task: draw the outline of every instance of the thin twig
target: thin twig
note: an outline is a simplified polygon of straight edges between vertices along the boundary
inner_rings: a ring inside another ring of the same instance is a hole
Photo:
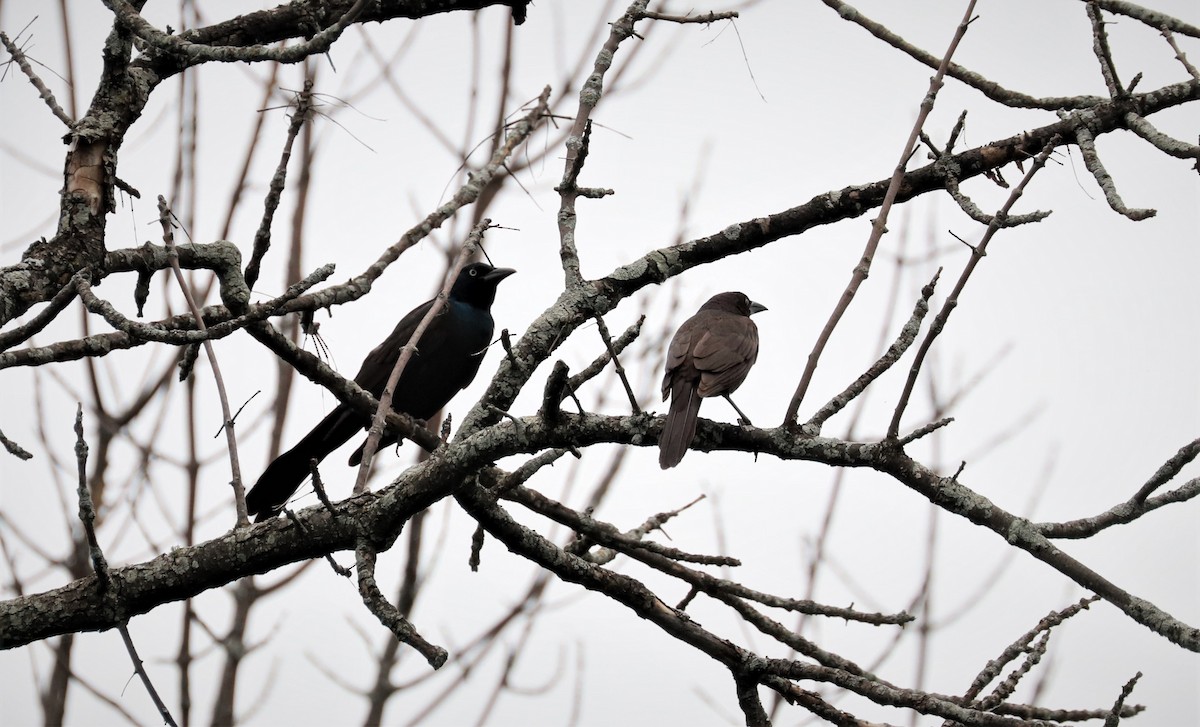
[[[942,269],[940,267],[929,283],[923,286],[920,297],[910,318],[902,328],[896,339],[880,358],[849,386],[823,406],[804,426],[805,431],[813,435],[819,434],[824,423],[855,399],[874,381],[899,360],[912,344],[919,333],[922,322],[929,309],[929,300],[935,290]]]
[[[951,313],[957,305],[960,295],[977,264],[986,254],[987,245],[1001,226],[1009,211],[1021,196],[1034,175],[1043,167],[1058,143],[1058,137],[1051,139],[1037,156],[1021,181],[1012,191],[1004,204],[994,217],[993,224],[989,225],[980,242],[974,249],[958,280],[926,334],[917,352],[902,393],[894,412],[886,438],[893,440],[897,439],[900,420],[905,410],[925,358],[934,340],[944,327]]]
[[[795,424],[799,408],[813,377],[822,353],[838,324],[854,298],[858,289],[868,275],[879,244],[886,229],[888,215],[897,198],[907,165],[916,147],[919,135],[932,108],[953,55],[966,32],[973,15],[976,0],[971,0],[968,5],[937,70],[920,105],[919,113],[898,161],[859,262],[854,268],[851,278],[808,356],[805,368],[785,414],[784,425]]]
[[[211,341],[205,340],[203,343],[206,355],[213,373],[223,417],[232,478],[231,484],[234,492],[236,513],[236,524],[238,528],[249,527],[232,413],[223,379]],[[202,332],[206,329],[200,309],[193,297],[189,287],[175,256],[175,248],[171,218],[171,212],[164,197],[158,196],[159,217],[163,230],[164,243],[171,255],[172,270],[188,305],[198,329]]]
[[[1187,57],[1177,44],[1171,31],[1163,26],[1161,33],[1171,47],[1174,52],[1176,57],[1184,67],[1185,69],[1195,80],[1200,81],[1200,71],[1189,61]]]
[[[102,592],[112,605],[119,609],[118,596],[112,588],[113,582],[107,561],[99,544],[94,525],[96,513],[87,482],[87,468],[88,446],[84,435],[82,403],[78,403],[74,428],[76,435],[75,449],[78,479],[77,495],[79,508],[78,515],[83,525],[91,562]],[[141,680],[165,723],[171,727],[176,727],[176,723],[152,683],[129,633],[126,621],[122,620],[117,627],[132,661],[135,671]]]
[[[598,331],[613,363],[615,372],[622,384],[629,401],[632,413],[636,414],[642,412],[625,372],[620,362],[619,357],[612,338],[602,316],[598,315],[594,317],[597,323]]]
[[[1142,676],[1142,672],[1139,671],[1124,685],[1109,714],[1105,717],[1104,727],[1117,727],[1120,722],[1122,714],[1124,702],[1132,692],[1136,684]]]
[[[1087,14],[1092,26],[1093,36],[1093,52],[1099,62],[1102,75],[1111,97],[1115,99],[1127,94],[1120,82],[1109,45],[1102,15],[1100,10],[1093,2],[1086,2],[1085,5]]]
[[[0,32],[0,40],[22,71],[28,77],[40,96],[55,116],[69,128],[74,127],[74,121],[61,107],[50,90],[38,76],[29,63],[25,55],[4,32]]]
[[[611,24],[608,38],[596,56],[592,72],[580,88],[578,109],[567,137],[563,179],[556,189],[560,196],[559,217],[560,253],[567,291],[583,283],[575,235],[576,229],[575,201],[582,194],[576,184],[587,154],[591,127],[590,116],[603,95],[604,79],[622,42],[635,35],[634,25],[646,10],[649,0],[634,0],[621,18]]]
[[[303,90],[296,96],[295,107],[280,159],[264,200],[264,212],[258,229],[255,234],[251,257],[245,269],[244,275],[247,287],[252,288],[259,277],[261,262],[270,247],[271,225],[286,182],[288,165],[291,155],[293,144],[302,127],[309,119],[312,106],[312,92],[313,82],[310,78],[305,80]]]
[[[1106,99],[1102,97],[1085,95],[1050,97],[1035,97],[1006,88],[995,82],[956,63],[951,63],[945,74],[978,91],[988,98],[1006,106],[1018,108],[1037,108],[1050,110],[1068,108],[1082,109],[1092,107]],[[824,4],[836,11],[842,19],[859,25],[880,40],[908,55],[930,68],[938,68],[943,60],[908,42],[883,25],[866,16],[858,9],[840,0],[822,0]]]

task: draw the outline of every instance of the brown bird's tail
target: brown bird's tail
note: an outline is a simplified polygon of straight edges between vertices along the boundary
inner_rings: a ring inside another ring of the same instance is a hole
[[[676,466],[682,459],[695,435],[701,399],[697,389],[698,381],[682,379],[675,382],[671,390],[671,403],[659,441],[660,450],[659,463],[662,470]]]

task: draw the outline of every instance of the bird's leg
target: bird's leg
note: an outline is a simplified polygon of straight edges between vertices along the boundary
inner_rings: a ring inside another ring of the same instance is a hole
[[[728,394],[722,394],[723,398],[735,409],[739,416],[738,424],[742,426],[754,426],[748,418],[740,409]]]

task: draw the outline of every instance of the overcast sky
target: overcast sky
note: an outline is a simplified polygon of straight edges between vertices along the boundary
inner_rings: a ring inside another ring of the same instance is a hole
[[[955,423],[909,452],[948,475],[966,460],[962,482],[1011,512],[1041,522],[1092,516],[1128,498],[1163,462],[1200,432],[1197,173],[1127,133],[1104,136],[1099,149],[1127,204],[1158,209],[1157,217],[1136,224],[1112,212],[1073,147],[1038,175],[1015,211],[1054,210],[1045,222],[1000,233],[972,279],[925,372],[945,398],[987,373],[954,408]],[[676,239],[685,198],[688,239],[800,204],[821,193],[890,176],[932,74],[819,3],[769,0],[746,7],[736,25],[655,27],[613,96],[603,99],[582,184],[614,188],[614,197],[580,203],[578,235],[584,275],[592,279]],[[379,71],[364,51],[364,35],[388,57],[405,39],[412,45],[390,69],[404,92],[453,142],[472,137],[463,111],[477,49],[485,99],[491,99],[508,11],[482,11],[477,33],[465,14],[355,28],[321,61],[316,90],[354,102],[315,122],[320,144],[309,211],[304,272],[336,262],[335,283],[358,273],[452,190],[457,161],[386,85],[361,94]],[[557,582],[518,675],[526,687],[568,674],[545,695],[502,698],[492,724],[564,724],[580,659],[584,665],[583,724],[716,724],[739,719],[728,673],[616,605]],[[693,451],[674,471],[659,472],[655,448],[641,448],[597,516],[627,529],[706,493],[709,499],[668,526],[672,544],[692,552],[725,552],[745,562],[731,577],[759,590],[797,597],[836,473],[825,466]],[[757,425],[779,424],[808,353],[863,250],[871,214],[697,269],[628,300],[607,319],[615,333],[647,313],[646,331],[670,330],[714,292],[738,288],[771,309],[758,316],[762,353],[736,400]],[[255,612],[252,633],[274,643],[243,666],[242,710],[266,687],[265,705],[247,724],[360,723],[363,703],[321,674],[313,660],[363,689],[374,672],[359,627],[376,650],[387,636],[363,609],[355,589],[321,565]],[[1040,618],[1087,593],[989,533],[943,513],[938,519],[933,639],[926,689],[961,694],[981,667]],[[983,232],[944,195],[928,195],[893,212],[876,268],[829,345],[800,415],[807,418],[875,360],[881,326],[894,334],[937,265],[946,267],[935,305],[943,300],[970,253],[949,231],[975,243]],[[1130,701],[1150,706],[1137,725],[1200,724],[1199,661],[1102,602],[1054,633],[1042,704],[1068,708],[1107,706],[1136,671],[1145,673]],[[833,563],[816,590],[819,601],[891,612],[908,607],[922,579],[931,510],[927,502],[881,474],[849,472],[828,546]],[[1032,95],[1104,94],[1083,2],[985,1],[955,60],[999,83]],[[58,418],[49,440],[69,470],[56,473],[38,442],[33,371],[0,371],[0,430],[40,455],[29,464],[0,457],[0,501],[5,515],[64,552],[57,486],[70,483],[73,401],[86,395],[83,362],[41,375],[43,403]],[[15,67],[0,86],[0,266],[15,263],[31,240],[54,233],[63,156],[62,129]],[[1193,625],[1200,624],[1200,549],[1193,501],[1062,548],[1127,590]],[[554,300],[561,287],[556,219],[562,151],[553,151],[493,208],[487,246],[495,262],[520,271],[501,286],[494,310],[497,326],[519,333]],[[413,620],[427,637],[453,651],[513,603],[534,575],[528,565],[490,541],[478,575],[465,567],[472,522],[452,504],[441,503],[431,519],[445,541]],[[199,173],[193,206],[180,199],[198,243],[216,240],[244,146],[261,105],[262,68],[230,65],[199,69]],[[124,199],[108,227],[109,249],[160,241],[153,199],[170,191],[176,147],[178,78],[165,82],[120,152],[119,176],[142,192],[142,201]],[[430,296],[442,255],[427,241],[381,278],[376,292],[322,321],[337,368],[349,376],[403,312]],[[587,43],[603,2],[540,0],[514,34],[516,79],[509,111],[559,80],[581,52],[591,62],[599,45]],[[1055,121],[1049,112],[1007,110],[949,80],[925,129],[940,144],[963,109],[970,111],[963,143],[973,147]],[[114,632],[79,637],[77,670],[149,725],[156,719]],[[1142,71],[1141,91],[1185,80],[1182,67],[1156,32],[1125,18],[1110,26],[1112,50],[1124,80]],[[31,0],[0,4],[0,28],[11,36],[25,26],[44,79],[67,106],[58,7]],[[856,6],[931,53],[942,54],[963,10],[963,3],[872,1]],[[44,673],[50,650],[41,644],[0,654],[0,696],[6,725],[39,722],[33,672]],[[107,14],[101,3],[70,1],[79,114],[95,88]],[[130,623],[160,689],[172,696],[179,607],[169,605]],[[232,400],[240,402],[275,382],[268,352],[244,335],[218,344]],[[530,485],[577,505],[616,450],[600,446],[539,475]],[[870,627],[818,621],[805,636],[868,665],[892,637]],[[875,388],[856,433],[864,441],[883,436],[909,359]],[[131,395],[157,355],[147,349],[108,356],[110,388]],[[302,381],[285,438],[294,442],[335,400]],[[268,110],[267,142],[249,180],[257,200],[269,180],[288,119]],[[782,656],[701,598],[692,616],[729,639]],[[491,684],[483,677],[427,724],[472,724]],[[221,440],[210,440],[204,506],[216,510],[227,497]],[[1153,116],[1161,130],[1194,143],[1200,130],[1200,105]],[[123,724],[119,716],[77,688],[68,712],[75,724]],[[252,480],[266,463],[266,428],[241,430],[243,472]],[[212,652],[196,666],[197,719],[205,721],[221,659]],[[141,562],[152,556],[138,539],[102,530],[111,563]],[[576,371],[599,353],[599,338],[586,328],[559,354]],[[910,637],[876,673],[909,685],[916,653]],[[400,724],[446,682],[435,680],[395,701],[387,715]],[[61,586],[61,572],[42,573],[28,551],[17,559],[29,590]],[[262,206],[255,201],[235,219],[230,238],[248,252]],[[493,350],[476,382],[449,407],[459,419],[482,391],[499,357]],[[269,256],[255,298],[282,292],[284,257]],[[981,180],[966,187],[985,211],[999,208],[1008,192]],[[662,358],[629,368],[637,391],[656,389]],[[97,291],[131,315],[130,282],[111,278]],[[1154,2],[1154,7],[1196,25],[1200,20],[1194,1]],[[221,629],[229,598],[218,590],[197,603]],[[209,22],[246,10],[245,2],[201,2]],[[902,244],[913,258],[935,248],[939,257],[907,266],[896,282],[894,259]],[[37,337],[39,344],[79,335],[74,315]],[[399,551],[380,559],[383,592],[394,593]],[[537,411],[542,373],[512,409],[518,415]],[[174,4],[159,2],[145,12],[159,26],[179,23]],[[865,718],[907,723],[907,716],[844,702]],[[927,394],[904,420],[908,431],[930,418]],[[729,405],[712,400],[700,415],[732,423]],[[685,595],[676,584],[647,578],[669,603]],[[274,233],[286,240],[293,200],[286,196]],[[391,473],[412,460],[412,446],[385,457]],[[331,473],[334,496],[349,492],[349,470]],[[600,410],[620,413],[625,397],[613,387]],[[402,680],[428,670],[416,658],[398,670]],[[299,88],[299,68],[288,67],[278,85]],[[213,517],[202,535],[214,538],[230,523]],[[214,402],[202,429],[216,431],[221,415]],[[1194,63],[1200,63],[1200,43],[1179,37]],[[700,1],[686,6],[699,12],[728,7]],[[200,367],[198,387],[211,392],[207,368]],[[617,562],[618,571],[645,578],[642,570]],[[825,430],[843,436],[845,414]],[[895,284],[896,314],[884,317]]]

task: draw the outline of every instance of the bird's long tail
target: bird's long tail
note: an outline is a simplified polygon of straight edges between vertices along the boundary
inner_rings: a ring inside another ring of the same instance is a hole
[[[676,466],[682,459],[695,435],[701,399],[694,381],[681,380],[674,383],[671,392],[671,403],[659,441],[660,450],[659,463],[662,470]]]
[[[293,447],[280,455],[268,466],[245,497],[248,511],[259,522],[276,516],[310,473],[310,459],[322,460],[362,429],[362,421],[343,406],[338,406]]]

